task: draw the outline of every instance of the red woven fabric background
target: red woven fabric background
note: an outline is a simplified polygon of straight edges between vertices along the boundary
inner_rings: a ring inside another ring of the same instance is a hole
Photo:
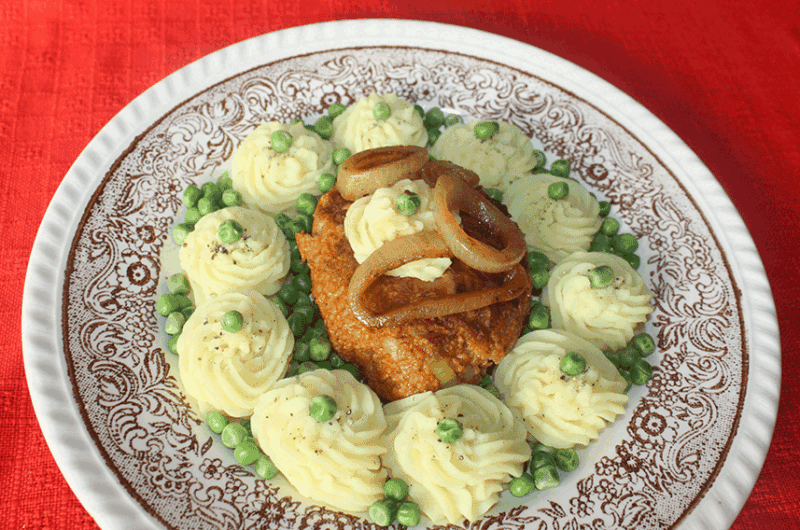
[[[412,18],[451,23],[484,30],[532,44],[574,62],[611,82],[651,110],[684,140],[717,177],[741,213],[757,244],[773,290],[781,332],[784,371],[779,414],[773,442],[760,478],[733,528],[800,528],[800,421],[796,421],[800,396],[798,352],[800,325],[797,308],[800,297],[800,90],[800,6],[797,1],[727,0],[652,2],[629,0],[497,0],[493,3],[471,0],[407,1],[402,7],[375,0],[265,1],[186,0],[172,3],[165,0],[11,0],[0,4],[0,225],[5,243],[0,254],[0,455],[0,527],[16,529],[89,529],[98,528],[67,486],[46,446],[32,408],[24,373],[20,335],[20,305],[30,250],[47,205],[69,167],[94,135],[128,102],[169,73],[210,52],[249,37],[294,26],[343,18]]]

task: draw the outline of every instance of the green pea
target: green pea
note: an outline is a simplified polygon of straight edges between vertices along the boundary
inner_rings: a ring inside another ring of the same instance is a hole
[[[179,304],[178,300],[175,295],[171,294],[164,294],[157,300],[156,307],[157,312],[163,316],[168,316],[175,311],[179,310]]]
[[[174,294],[185,294],[189,292],[191,288],[189,281],[186,275],[182,273],[175,273],[168,278],[167,283],[169,291]]]
[[[536,175],[541,174],[550,174],[549,170],[543,167],[536,167],[532,170],[532,174]]]
[[[420,117],[424,119],[425,115],[425,111],[422,106],[418,105],[414,105],[414,110],[418,113]]]
[[[484,191],[489,198],[498,202],[502,203],[503,199],[503,192],[496,188],[486,188]]]
[[[655,351],[656,347],[655,342],[652,336],[645,331],[634,336],[630,343],[634,347],[637,349],[641,357],[647,357]]]
[[[285,302],[278,297],[274,297],[270,299],[278,308],[281,313],[282,313],[284,317],[288,317],[290,312],[289,308]]]
[[[620,367],[619,372],[620,374],[627,384],[626,388],[622,391],[626,394],[629,392],[632,387],[633,381],[632,383],[632,378],[628,370],[621,368]]]
[[[328,107],[328,115],[332,118],[334,118],[345,112],[346,106],[340,103],[334,103]]]
[[[619,363],[619,358],[616,352],[604,352],[604,354],[609,361],[617,368],[619,369],[621,365]]]
[[[649,381],[653,374],[653,367],[646,361],[642,359],[639,359],[633,363],[630,368],[630,372],[632,383],[638,385],[644,385]]]
[[[628,346],[618,351],[617,354],[618,361],[621,367],[626,368],[630,368],[640,357],[638,350],[636,348]]]
[[[244,229],[240,223],[232,219],[226,219],[219,224],[217,235],[221,242],[228,244],[234,243],[241,239],[244,233]]]
[[[332,118],[329,116],[323,116],[314,124],[313,129],[318,135],[324,139],[328,139],[331,137],[333,129],[332,124]]]
[[[182,246],[189,235],[194,230],[194,226],[189,223],[180,223],[173,228],[173,238],[175,242],[178,246]]]
[[[388,479],[384,484],[384,496],[388,499],[399,503],[405,501],[409,492],[409,487],[402,479],[396,478]]]
[[[558,453],[534,452],[533,451],[530,463],[530,468],[531,472],[533,472],[540,467],[550,465],[555,466],[556,464],[555,455]]]
[[[386,499],[382,499],[374,502],[369,508],[369,515],[372,522],[379,526],[388,526],[392,524],[397,516],[398,510],[397,504],[390,500]]]
[[[287,322],[291,331],[295,337],[300,337],[304,334],[308,327],[308,323],[304,314],[296,310],[287,317]]]
[[[259,448],[254,441],[246,440],[236,446],[234,450],[234,457],[240,465],[246,466],[255,463],[261,455]]]
[[[168,316],[165,323],[165,332],[170,335],[180,334],[182,330],[185,323],[185,318],[183,314],[179,311],[175,311]]]
[[[537,330],[548,329],[550,326],[550,312],[544,305],[539,302],[535,302],[531,307],[528,325],[531,329]]]
[[[536,442],[532,447],[532,454],[540,453],[544,453],[549,454],[553,456],[559,451],[554,447],[548,446],[540,442]]]
[[[273,218],[278,228],[283,231],[286,226],[292,221],[285,213],[278,213]]]
[[[338,355],[334,352],[332,350],[328,359],[333,369],[338,369],[344,367],[345,361]]]
[[[638,242],[635,236],[629,233],[625,233],[623,234],[618,234],[612,238],[612,248],[625,254],[633,254],[638,248]]]
[[[426,130],[428,136],[427,145],[428,147],[432,147],[434,145],[441,135],[441,131],[435,128],[431,128]]]
[[[193,206],[188,208],[185,213],[185,222],[189,224],[195,225],[203,216],[197,207]]]
[[[579,463],[579,458],[576,451],[571,448],[566,448],[564,449],[559,449],[555,457],[555,463],[558,468],[563,471],[568,472],[572,471],[578,467]]]
[[[218,185],[214,182],[207,182],[201,185],[201,189],[203,196],[211,198],[219,194],[221,195],[221,191]]]
[[[421,200],[418,194],[406,191],[396,197],[395,202],[396,207],[399,213],[402,215],[410,216],[416,214],[421,204]]]
[[[434,107],[427,111],[423,120],[423,124],[426,129],[438,128],[445,124],[445,118],[444,114],[442,110],[436,107]]]
[[[551,489],[559,484],[559,478],[558,471],[555,466],[544,466],[535,470],[533,474],[536,489],[541,490]]]
[[[169,349],[172,353],[177,355],[178,353],[177,343],[180,336],[180,334],[176,334],[171,337],[168,342],[168,347]]]
[[[307,293],[311,291],[312,285],[310,277],[308,274],[297,274],[292,278],[291,283],[293,287],[299,291]]]
[[[297,306],[306,306],[313,307],[313,302],[312,302],[308,293],[302,291],[298,291],[298,298],[294,305]]]
[[[604,217],[608,215],[609,215],[611,209],[611,205],[609,201],[599,201],[598,203],[600,208],[599,215]]]
[[[231,189],[226,189],[223,193],[221,198],[223,205],[228,207],[233,206],[237,206],[241,205],[243,201],[241,193],[235,190]]]
[[[550,278],[550,272],[546,269],[540,269],[535,271],[531,271],[530,276],[531,274],[532,285],[534,289],[541,289],[546,286]]]
[[[626,260],[631,267],[636,270],[640,267],[641,261],[640,257],[635,254],[623,254],[621,257]]]
[[[544,253],[533,251],[528,253],[528,258],[529,268],[531,271],[543,269],[549,269],[550,262],[548,257]]]
[[[560,368],[563,373],[569,376],[575,376],[586,371],[586,360],[582,355],[576,352],[569,352],[561,359]]]
[[[294,273],[299,274],[303,274],[308,275],[310,272],[310,267],[300,258],[296,258],[292,257],[290,261],[290,268]]]
[[[454,125],[460,124],[464,122],[463,118],[457,114],[448,114],[445,118],[445,124],[444,122],[445,127],[450,127]]]
[[[317,203],[317,198],[313,194],[307,193],[303,193],[297,198],[295,206],[297,211],[304,214],[309,216],[313,216]]]
[[[615,236],[619,232],[620,226],[620,222],[613,218],[609,217],[602,222],[599,232],[609,237]]]
[[[182,200],[183,204],[187,207],[192,207],[196,206],[199,199],[201,198],[202,194],[201,190],[194,184],[190,184],[184,191],[182,196]]]
[[[329,396],[323,394],[312,397],[309,403],[309,415],[316,421],[322,423],[326,422],[332,419],[337,412],[337,405],[334,399]]]
[[[219,189],[223,192],[232,188],[233,184],[232,180],[228,172],[224,171],[218,178],[216,183]]]
[[[548,187],[548,196],[553,200],[558,200],[563,199],[567,197],[569,193],[569,187],[567,183],[562,181],[551,183]]]
[[[309,361],[310,357],[309,352],[309,342],[301,341],[297,340],[299,341],[295,341],[292,359],[296,362],[301,363]]]
[[[373,115],[374,119],[379,121],[388,119],[391,115],[392,112],[390,106],[384,102],[380,102],[375,104],[373,108]]]
[[[397,511],[396,518],[399,524],[408,527],[413,527],[419,525],[421,518],[421,509],[416,503],[409,501],[400,504]]]
[[[279,153],[282,153],[288,150],[291,146],[293,138],[291,134],[287,131],[283,130],[277,130],[272,133],[271,138],[271,146],[273,150]]]
[[[349,363],[345,363],[341,368],[342,369],[349,372],[356,380],[361,380],[361,370],[357,365]]]
[[[297,375],[299,375],[312,371],[319,369],[319,366],[312,362],[307,361],[300,364],[297,369]]]
[[[334,164],[339,165],[343,163],[353,155],[350,149],[343,147],[335,150],[333,153],[332,157]]]
[[[313,225],[312,217],[302,213],[300,213],[291,221],[290,225],[291,229],[294,229],[294,233],[302,233],[300,232],[310,233]]]
[[[197,208],[201,215],[205,216],[217,210],[217,206],[211,198],[207,197],[203,197],[198,200]]]
[[[266,455],[261,454],[255,463],[255,469],[257,474],[262,478],[268,480],[273,478],[277,475],[278,471],[277,467],[270,458]]]
[[[479,122],[473,127],[476,138],[482,140],[488,140],[496,133],[498,129],[495,122],[487,121],[483,122]]]
[[[313,337],[309,343],[309,349],[311,360],[318,362],[328,360],[330,356],[332,348],[329,341],[320,337]]]
[[[288,282],[281,288],[277,294],[279,299],[289,306],[294,305],[298,298],[298,292],[297,288],[293,286],[291,282]]]
[[[206,421],[211,431],[217,434],[220,434],[229,422],[228,418],[221,413],[213,410],[206,413]]]
[[[220,320],[220,323],[223,330],[229,333],[235,333],[241,330],[243,326],[243,315],[238,311],[232,310],[223,314]]]
[[[607,288],[613,284],[615,279],[615,274],[613,269],[607,265],[601,265],[590,270],[587,275],[590,284],[592,288],[599,289]]]
[[[611,241],[609,237],[599,232],[594,238],[590,246],[590,252],[611,252]]]
[[[550,173],[556,176],[565,178],[569,177],[571,163],[567,160],[561,159],[553,161],[550,167]]]
[[[318,182],[318,186],[321,192],[325,193],[331,190],[335,187],[336,181],[336,177],[332,174],[328,173],[324,173],[319,177]]]
[[[305,326],[301,335],[305,333],[309,326],[313,321],[315,314],[314,308],[310,306],[306,305],[304,306],[295,304],[292,315],[299,315],[302,319]]]
[[[244,441],[247,436],[247,430],[242,424],[234,422],[226,425],[221,432],[221,439],[223,444],[228,448],[233,449],[238,445]]]
[[[463,428],[460,422],[451,418],[446,418],[439,421],[437,425],[436,432],[441,440],[446,443],[456,443],[463,435]]]
[[[523,473],[520,477],[516,477],[511,480],[508,485],[508,488],[511,494],[516,497],[523,497],[532,493],[535,489],[535,482],[533,476],[527,473]]]
[[[533,150],[533,154],[536,160],[535,168],[541,168],[545,166],[547,161],[546,156],[541,150]]]

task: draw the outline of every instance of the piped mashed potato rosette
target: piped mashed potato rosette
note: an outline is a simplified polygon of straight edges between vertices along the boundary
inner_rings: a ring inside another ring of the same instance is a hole
[[[276,305],[255,291],[222,294],[200,304],[185,324],[177,342],[179,357],[179,373],[187,396],[196,403],[202,414],[214,409],[232,417],[245,417],[252,414],[257,399],[286,373],[294,342],[294,338],[284,317]],[[222,316],[229,311],[238,311],[242,317],[242,328],[234,333],[223,330],[221,322]]]
[[[641,276],[624,259],[613,254],[602,252],[575,252],[552,269],[548,283],[542,291],[541,300],[550,310],[552,327],[566,330],[587,340],[601,350],[617,350],[625,347],[653,310],[650,302],[653,296]],[[600,266],[608,266],[613,270],[614,280],[608,287],[598,288],[591,286],[589,272]]]
[[[406,145],[423,147],[427,144],[428,136],[421,116],[415,109],[413,104],[392,94],[379,95],[373,93],[349,107],[333,120],[333,133],[331,139],[337,147],[344,147],[355,153],[373,148]],[[381,103],[388,105],[390,113],[386,119],[377,119],[374,114],[375,105]]]
[[[383,487],[387,474],[381,460],[386,451],[386,421],[377,395],[367,386],[358,382],[348,371],[319,369],[282,380],[261,396],[251,419],[253,435],[264,453],[269,456],[288,481],[303,495],[335,509],[350,512],[365,512],[373,502],[383,497]],[[329,421],[319,422],[310,415],[309,409],[312,398],[322,395],[332,398],[336,404],[336,412]]]
[[[536,330],[520,338],[513,349],[499,364],[494,374],[494,381],[503,396],[505,402],[523,418],[529,432],[538,441],[555,448],[570,448],[577,445],[585,446],[599,437],[599,433],[620,414],[624,414],[624,405],[630,400],[624,392],[627,384],[614,366],[601,351],[586,340],[561,330]],[[561,359],[573,351],[585,357],[587,369],[576,376],[565,376],[560,368]]]
[[[427,392],[387,404],[385,410],[389,432],[387,437],[388,451],[385,461],[394,477],[403,479],[409,485],[410,497],[419,504],[422,512],[435,524],[460,524],[465,519],[473,521],[483,515],[498,501],[500,493],[511,478],[522,475],[524,463],[530,458],[530,449],[526,441],[526,428],[503,403],[484,389],[471,385],[459,385],[434,392]],[[437,434],[437,423],[446,418],[456,419],[463,427],[463,436],[454,443],[443,443]]]
[[[601,224],[599,203],[584,187],[574,180],[546,174],[537,174],[523,177],[512,184],[504,196],[510,214],[523,231],[529,249],[544,252],[553,264],[559,262],[575,251],[588,251],[594,236],[599,229]],[[569,191],[566,197],[556,200],[549,197],[548,188],[551,184],[563,182],[568,185]]]
[[[231,177],[234,189],[241,193],[244,204],[273,215],[292,208],[300,195],[304,193],[319,195],[318,180],[322,174],[335,172],[332,158],[333,146],[313,132],[307,130],[302,123],[297,123],[285,125],[278,122],[268,122],[258,127],[245,138],[233,155]],[[271,142],[272,134],[277,131],[288,131],[292,138],[289,147],[285,151],[279,152],[272,148]]]
[[[424,181],[418,180],[413,181],[405,179],[387,188],[380,188],[370,195],[357,200],[348,208],[344,223],[345,234],[354,252],[354,258],[362,264],[371,254],[385,243],[402,236],[410,235],[426,230],[435,230],[436,224],[433,211],[430,204],[433,191]],[[426,258],[413,261],[387,272],[388,275],[400,277],[413,277],[425,281],[431,281],[442,276],[451,263],[451,258]],[[412,215],[401,214],[396,207],[395,199],[407,192],[417,194],[421,201],[419,209]]]
[[[282,280],[289,271],[290,257],[288,241],[271,217],[261,212],[243,207],[228,207],[203,216],[196,224],[194,229],[187,237],[179,252],[180,263],[191,283],[196,303],[200,304],[207,298],[221,293],[253,289],[264,295],[272,295],[280,289]],[[220,225],[227,220],[237,221],[243,228],[243,236],[233,243],[222,243],[218,233]]]
[[[514,125],[504,122],[498,122],[499,130],[488,139],[479,139],[474,132],[474,123],[453,125],[445,129],[430,151],[432,156],[438,160],[446,160],[473,171],[479,175],[481,185],[506,191],[511,184],[531,172],[536,165],[536,160],[530,140],[521,129]]]

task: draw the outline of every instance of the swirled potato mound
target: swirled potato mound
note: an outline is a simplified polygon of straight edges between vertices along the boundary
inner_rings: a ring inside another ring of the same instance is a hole
[[[336,146],[348,148],[354,154],[367,149],[401,145],[412,145],[423,147],[427,144],[428,136],[421,117],[415,109],[413,104],[392,94],[378,95],[374,92],[351,106],[333,120],[333,134],[331,139]],[[392,112],[387,119],[377,120],[373,114],[373,109],[377,103],[386,103]]]
[[[294,345],[294,338],[284,317],[276,305],[254,291],[221,294],[199,305],[185,324],[177,342],[179,357],[179,372],[187,397],[196,402],[202,414],[214,409],[232,417],[246,417],[252,413],[257,399],[285,374]],[[220,322],[222,315],[230,311],[238,311],[243,317],[243,328],[235,333],[225,332]]]
[[[486,390],[472,385],[459,385],[432,393],[428,392],[388,404],[385,408],[389,432],[387,439],[389,450],[385,460],[394,477],[400,477],[409,484],[410,497],[418,503],[423,513],[435,524],[460,524],[464,519],[474,521],[485,513],[498,501],[500,493],[508,481],[522,474],[524,464],[530,457],[530,449],[526,441],[526,431],[522,422],[516,420],[510,409]],[[436,432],[438,421],[447,418],[455,419],[463,426],[463,436],[454,443],[442,443]]]
[[[577,445],[585,446],[598,437],[600,432],[619,415],[624,413],[624,406],[629,399],[624,390],[627,384],[613,365],[600,350],[587,341],[563,330],[537,330],[524,335],[499,365],[494,374],[494,381],[501,392],[506,404],[516,410],[524,420],[529,432],[537,440],[554,448],[568,448]],[[576,376],[565,376],[560,368],[561,359],[569,352],[580,353],[587,361],[587,370]]]
[[[531,172],[536,165],[536,160],[530,140],[518,126],[504,122],[498,122],[499,130],[490,139],[482,140],[477,137],[474,131],[474,123],[453,125],[445,129],[442,134],[430,150],[432,156],[438,160],[446,160],[473,171],[479,175],[481,185],[506,191],[511,184]]]
[[[270,457],[287,480],[303,495],[337,510],[349,512],[364,512],[374,502],[383,497],[383,487],[387,474],[381,460],[386,452],[386,422],[379,399],[369,387],[360,383],[347,371],[320,369],[280,381],[260,397],[251,420],[253,434],[264,453]],[[321,394],[335,400],[337,410],[331,420],[320,423],[309,414],[310,401]]]
[[[243,201],[247,205],[273,215],[292,208],[302,193],[320,194],[317,183],[322,173],[334,173],[334,167],[332,159],[333,146],[315,133],[309,131],[300,123],[285,125],[278,122],[269,122],[259,126],[244,139],[232,157],[231,179],[235,190],[241,193]],[[278,152],[271,147],[271,135],[279,130],[288,131],[292,137],[291,145],[286,151]]]
[[[542,302],[550,308],[552,327],[566,330],[587,340],[602,350],[617,350],[625,347],[653,310],[650,302],[653,296],[641,277],[623,258],[604,252],[575,252],[565,259],[551,271],[550,278],[541,295]],[[602,265],[611,267],[615,275],[615,280],[609,287],[595,288],[591,286],[588,275],[591,270]]]
[[[376,250],[385,243],[398,237],[417,233],[424,230],[435,230],[434,216],[430,203],[433,191],[423,180],[412,181],[407,179],[399,182],[389,188],[381,188],[372,194],[357,200],[348,208],[344,223],[345,233],[358,262],[362,263]],[[427,258],[411,262],[388,272],[388,275],[399,277],[413,277],[425,281],[431,281],[442,276],[451,263],[451,258]],[[395,204],[395,199],[407,192],[414,193],[420,197],[421,203],[417,212],[412,215],[400,214]]]
[[[547,255],[551,262],[558,263],[574,251],[588,251],[594,236],[599,229],[601,224],[599,203],[588,191],[575,180],[544,174],[523,176],[509,187],[504,200],[512,217],[524,232],[529,250],[537,250]],[[570,187],[567,197],[557,200],[551,199],[548,195],[548,186],[556,182],[564,182]]]
[[[253,289],[264,295],[272,295],[280,289],[282,280],[289,271],[290,257],[288,242],[284,235],[278,228],[273,218],[259,211],[243,207],[228,207],[203,216],[197,223],[179,250],[180,263],[191,283],[196,303],[200,304],[208,297],[227,292]],[[234,243],[223,243],[218,236],[218,230],[221,223],[227,220],[235,220],[244,228],[244,235]]]

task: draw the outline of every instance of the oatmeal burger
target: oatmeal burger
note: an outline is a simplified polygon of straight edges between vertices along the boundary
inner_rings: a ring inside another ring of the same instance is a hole
[[[414,146],[396,146],[361,151],[340,165],[336,187],[322,196],[317,206],[311,234],[296,234],[297,245],[310,270],[313,292],[333,347],[342,358],[359,366],[367,383],[386,401],[461,383],[479,383],[488,368],[500,362],[517,341],[530,309],[531,281],[526,266],[526,246],[523,233],[509,217],[503,206],[489,198],[479,185],[477,174],[448,162],[430,161],[426,149]]]

